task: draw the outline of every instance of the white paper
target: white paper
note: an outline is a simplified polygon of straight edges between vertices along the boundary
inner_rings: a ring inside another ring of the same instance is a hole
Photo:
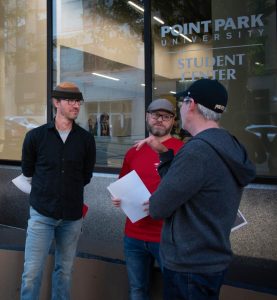
[[[143,203],[149,199],[151,195],[150,193],[134,169],[133,171],[109,185],[107,188],[113,197],[121,199],[121,207],[124,212],[133,223],[145,217],[150,213],[144,211]]]
[[[241,212],[239,211],[241,210],[238,210],[235,222],[231,230],[232,231],[233,231],[240,228],[241,227],[247,224],[247,222],[245,218]]]
[[[26,177],[22,174],[12,180],[13,184],[19,189],[23,192],[29,194],[30,194],[31,190],[31,177]]]

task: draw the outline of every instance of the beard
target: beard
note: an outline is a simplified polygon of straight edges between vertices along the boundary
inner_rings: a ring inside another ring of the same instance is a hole
[[[170,133],[171,129],[171,127],[168,128],[164,127],[160,127],[158,128],[154,126],[156,125],[152,125],[152,127],[148,122],[146,123],[147,129],[152,135],[157,137],[161,137],[165,136]]]

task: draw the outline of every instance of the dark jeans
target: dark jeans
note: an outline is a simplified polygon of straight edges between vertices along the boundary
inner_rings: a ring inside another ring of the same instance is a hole
[[[160,267],[161,265],[159,254],[159,243],[153,242],[148,242],[136,239],[130,238],[126,236],[124,238],[124,248],[126,263],[127,270],[129,283],[129,300],[149,300],[150,281],[151,273],[153,269],[154,262],[156,259]]]
[[[220,272],[208,273],[194,273],[180,272],[172,271],[166,268],[163,268],[163,279],[164,289],[163,293],[164,297],[164,300],[219,300],[219,295],[220,289],[223,282],[226,270]]]

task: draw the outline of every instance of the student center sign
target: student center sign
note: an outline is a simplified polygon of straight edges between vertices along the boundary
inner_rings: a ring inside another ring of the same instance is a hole
[[[157,74],[155,84],[158,88],[167,84],[170,88],[172,94],[177,93],[187,88],[193,81],[203,78],[217,79],[228,89],[229,100],[226,112],[221,119],[221,126],[227,129],[241,140],[250,154],[251,158],[256,164],[258,176],[276,176],[277,172],[277,81],[276,72],[277,68],[276,41],[276,1],[237,1],[220,1],[200,2],[185,2],[181,5],[176,0],[173,12],[169,3],[166,8],[167,14],[161,10],[154,13],[155,53],[155,73]]]
[[[169,55],[174,55],[176,67],[179,71],[181,80],[183,81],[189,78],[194,81],[200,78],[209,78],[221,80],[235,80],[239,79],[237,75],[236,68],[247,64],[247,57],[248,53],[244,50],[263,46],[262,38],[263,39],[265,32],[263,14],[255,15],[231,17],[225,19],[221,18],[180,24],[161,26],[161,46],[170,48]],[[214,54],[217,50],[220,54]]]

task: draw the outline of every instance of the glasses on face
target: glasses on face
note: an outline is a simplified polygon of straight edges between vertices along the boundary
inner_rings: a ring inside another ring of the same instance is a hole
[[[85,100],[73,99],[62,99],[68,102],[68,104],[73,106],[73,105],[77,104],[79,106],[83,105],[84,101]]]
[[[193,99],[189,97],[185,97],[185,98],[179,100],[181,101],[178,101],[178,107],[181,108],[183,104],[183,103],[187,103],[185,104],[192,102]]]
[[[167,122],[171,120],[174,116],[170,114],[160,114],[156,112],[149,112],[149,115],[150,113],[152,119],[157,120],[160,118],[163,120],[161,121],[165,121]]]

